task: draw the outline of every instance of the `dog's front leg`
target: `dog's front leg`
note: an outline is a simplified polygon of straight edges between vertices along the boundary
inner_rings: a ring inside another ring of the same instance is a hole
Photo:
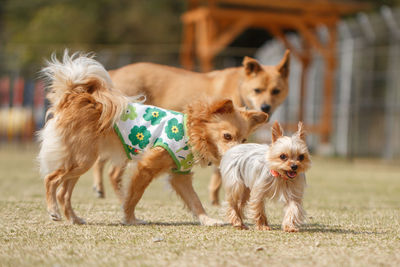
[[[192,174],[173,174],[170,180],[170,184],[177,193],[183,200],[187,206],[193,213],[195,215],[199,218],[200,224],[208,226],[215,226],[224,224],[219,220],[211,218],[207,215],[197,194],[194,190],[192,183]]]
[[[282,229],[286,232],[298,232],[299,230],[298,226],[302,224],[305,216],[305,212],[302,206],[302,204],[301,200],[290,200],[286,203],[285,208],[285,213],[284,218],[282,224]]]

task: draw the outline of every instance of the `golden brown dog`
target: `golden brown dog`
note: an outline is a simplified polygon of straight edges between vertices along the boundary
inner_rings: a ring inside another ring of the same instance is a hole
[[[69,56],[66,51],[62,63],[54,57],[43,71],[50,84],[47,97],[50,102],[50,111],[53,115],[40,133],[41,149],[38,157],[45,184],[48,213],[53,220],[61,220],[57,202],[62,206],[65,215],[72,223],[81,224],[86,222],[74,213],[71,204],[71,195],[77,181],[93,164],[97,158],[110,158],[115,166],[125,166],[128,158],[125,152],[125,147],[118,136],[119,132],[114,128],[118,122],[125,121],[129,103],[138,99],[130,99],[113,89],[111,79],[101,64],[90,57],[76,54]],[[219,100],[211,103],[199,102],[191,104],[185,109],[186,117],[186,127],[180,126],[182,131],[186,131],[187,143],[185,150],[190,149],[194,158],[194,163],[218,165],[223,153],[233,146],[243,142],[251,131],[267,120],[268,115],[262,112],[240,110],[235,108],[231,100]],[[192,185],[192,173],[179,174],[173,171],[178,165],[166,148],[158,146],[150,146],[134,157],[137,162],[137,171],[133,176],[124,203],[124,224],[135,224],[139,222],[135,216],[135,207],[150,182],[162,173],[169,173],[171,186],[183,200],[187,206],[200,221],[201,225],[217,225],[219,221],[208,217]],[[134,136],[141,140],[144,138],[135,132]]]
[[[249,109],[262,111],[270,115],[286,98],[288,94],[289,50],[287,50],[280,63],[275,66],[263,66],[253,58],[245,57],[243,61],[243,66],[204,73],[197,73],[178,68],[149,63],[138,63],[125,66],[109,72],[115,86],[125,94],[131,96],[142,94],[146,96],[146,103],[164,108],[181,111],[185,105],[205,96],[228,98],[232,99],[235,105],[243,106]],[[104,197],[103,181],[102,176],[105,160],[98,160],[94,166],[94,177],[95,183],[94,187],[100,197]],[[218,193],[221,184],[221,175],[216,167],[210,183],[210,197],[213,204],[219,204]],[[116,191],[121,179],[122,170],[114,167],[110,172],[110,179],[113,186]]]

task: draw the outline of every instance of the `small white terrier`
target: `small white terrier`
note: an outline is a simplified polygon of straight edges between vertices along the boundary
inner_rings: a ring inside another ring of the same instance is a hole
[[[285,208],[285,213],[282,225],[282,229],[287,232],[297,232],[305,216],[305,212],[302,206],[302,202],[306,181],[304,173],[311,165],[310,157],[305,140],[305,133],[303,128],[303,124],[299,122],[297,132],[291,137],[283,136],[283,131],[278,122],[275,122],[272,128],[272,141],[271,145],[261,144],[243,144],[235,146],[226,152],[222,159],[220,166],[224,188],[226,193],[226,214],[230,223],[234,226],[240,229],[249,229],[243,222],[243,210],[248,201],[249,209],[249,215],[255,221],[256,225],[259,230],[270,230],[264,208],[264,203],[265,199],[278,200],[284,202]]]

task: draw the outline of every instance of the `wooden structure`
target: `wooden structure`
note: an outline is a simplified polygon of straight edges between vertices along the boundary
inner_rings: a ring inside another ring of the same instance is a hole
[[[311,49],[315,49],[323,56],[325,63],[325,72],[323,110],[319,124],[306,126],[311,131],[321,134],[322,142],[328,142],[332,131],[332,101],[334,94],[334,73],[336,66],[336,47],[337,36],[336,25],[342,15],[353,13],[366,8],[366,5],[358,2],[318,0],[285,0],[279,1],[270,0],[188,0],[188,11],[182,15],[183,27],[183,41],[181,53],[181,64],[188,69],[193,69],[195,56],[199,59],[202,71],[210,71],[213,67],[212,62],[214,57],[226,47],[239,35],[248,28],[263,28],[276,38],[282,41],[286,47],[290,49],[293,55],[298,58],[302,65],[299,120],[303,120],[307,71],[311,60]],[[303,39],[302,49],[296,49],[285,37],[284,30],[296,30]],[[328,41],[324,42],[319,39],[316,33],[316,28],[322,25],[326,27],[329,36]]]

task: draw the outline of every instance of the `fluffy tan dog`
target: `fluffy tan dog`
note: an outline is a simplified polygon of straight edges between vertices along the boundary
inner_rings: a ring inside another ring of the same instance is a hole
[[[61,205],[65,215],[72,223],[81,224],[86,222],[74,213],[71,204],[71,195],[77,181],[93,164],[97,158],[110,158],[115,166],[124,167],[128,158],[126,153],[129,148],[120,138],[121,121],[137,122],[132,114],[134,108],[142,108],[136,99],[130,99],[113,89],[111,79],[101,64],[90,57],[76,54],[69,56],[66,51],[62,63],[54,57],[42,71],[50,83],[48,97],[51,105],[49,110],[53,115],[40,133],[41,146],[39,157],[41,171],[44,177],[48,213],[53,220],[61,220],[57,202]],[[243,142],[247,135],[258,126],[267,120],[267,114],[257,111],[246,111],[235,108],[231,100],[219,100],[211,103],[197,102],[189,105],[185,110],[186,115],[171,111],[149,112],[156,117],[165,112],[185,118],[182,125],[176,124],[168,130],[163,130],[157,134],[166,134],[182,132],[187,140],[183,149],[190,150],[194,157],[193,161],[202,165],[213,164],[218,165],[223,153],[231,147]],[[139,146],[144,149],[139,153],[134,150],[132,159],[137,161],[137,169],[132,178],[124,203],[124,224],[135,224],[139,222],[135,216],[135,207],[150,182],[162,173],[170,173],[169,181],[172,187],[203,225],[214,225],[221,222],[208,217],[192,185],[192,173],[187,171],[183,174],[174,172],[180,164],[169,151],[164,142],[157,138],[161,145]],[[151,119],[148,125],[133,125],[130,138],[134,144],[137,141],[143,142],[151,125],[159,122]],[[157,108],[145,106],[145,110]],[[135,131],[138,127],[141,132]]]
[[[255,110],[259,110],[271,115],[280,104],[286,99],[288,92],[289,58],[290,53],[288,49],[280,63],[275,66],[266,66],[249,57],[244,57],[243,66],[204,73],[198,73],[172,67],[149,63],[138,63],[125,66],[116,70],[109,71],[115,87],[127,95],[134,96],[143,93],[146,97],[146,103],[173,110],[182,111],[184,106],[194,100],[205,97],[219,97],[232,99],[235,105]],[[98,160],[94,166],[94,187],[100,197],[104,197],[103,180],[102,176],[105,160]],[[210,198],[213,204],[219,204],[218,193],[221,184],[221,175],[216,167],[210,183]],[[122,169],[113,167],[110,172],[111,183],[116,191],[121,181]]]

